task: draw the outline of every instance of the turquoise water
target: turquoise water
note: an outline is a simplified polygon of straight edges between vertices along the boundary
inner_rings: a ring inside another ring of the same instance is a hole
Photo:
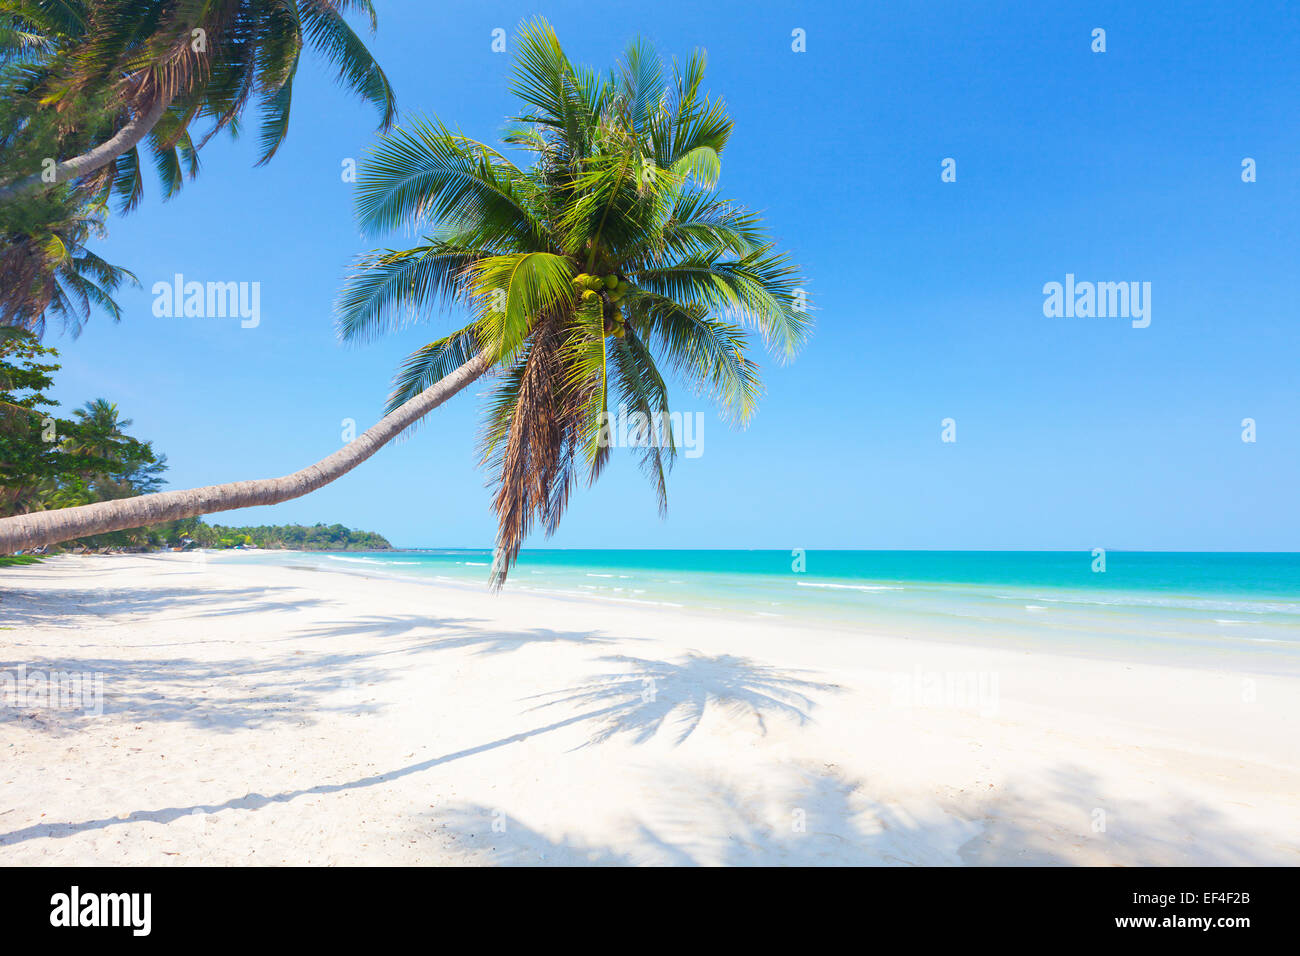
[[[1300,673],[1300,554],[1108,552],[1101,572],[1090,552],[807,551],[801,567],[790,551],[525,550],[507,585],[507,590],[817,627],[911,635],[1112,657],[1132,656],[1257,669]],[[230,560],[309,566],[485,589],[492,558],[490,550],[441,549],[367,554],[282,553],[237,555]]]

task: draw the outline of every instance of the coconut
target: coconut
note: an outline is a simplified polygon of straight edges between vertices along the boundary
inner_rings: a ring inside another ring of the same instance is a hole
[[[598,291],[603,288],[604,284],[600,276],[588,275],[585,278],[587,288],[594,291]]]
[[[604,285],[606,289],[613,290],[618,286],[619,280],[617,276],[612,274],[604,277]]]

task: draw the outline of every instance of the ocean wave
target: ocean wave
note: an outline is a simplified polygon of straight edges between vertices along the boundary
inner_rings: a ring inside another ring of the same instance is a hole
[[[843,590],[870,591],[890,591],[905,590],[899,586],[867,585],[854,585],[818,582],[801,582],[796,582],[797,586]]]
[[[1020,595],[997,594],[992,597],[1001,600],[1016,601],[1032,600],[1052,604],[1076,605],[1088,607],[1129,608],[1156,608],[1170,610],[1209,611],[1222,611],[1253,614],[1300,614],[1300,604],[1287,602],[1283,603],[1271,602],[1219,600],[1207,598],[1191,598],[1177,597],[1165,598],[1124,595],[1111,598],[1090,598],[1082,596],[1056,597],[1038,594]]]
[[[575,591],[560,589],[516,585],[515,590],[548,595],[583,599],[657,607],[680,608],[685,606],[679,603],[622,597],[617,597],[607,593],[601,593],[592,586],[586,585],[578,585],[579,588],[591,588],[591,590]]]

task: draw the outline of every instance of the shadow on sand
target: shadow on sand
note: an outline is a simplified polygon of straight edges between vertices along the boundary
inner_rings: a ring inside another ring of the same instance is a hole
[[[570,689],[533,698],[542,701],[532,708],[539,711],[554,707],[585,707],[587,719],[593,722],[591,745],[624,735],[639,744],[647,742],[667,727],[678,745],[697,730],[709,706],[733,715],[753,717],[760,733],[766,733],[766,716],[775,714],[805,725],[815,704],[810,694],[839,691],[837,685],[809,680],[801,672],[776,668],[733,655],[708,656],[691,652],[679,661],[649,660],[619,655],[601,659],[620,666],[621,673],[602,677]]]
[[[622,675],[597,679],[560,694],[533,709],[569,704],[579,712],[511,735],[384,772],[337,783],[327,783],[268,796],[254,793],[217,803],[134,811],[123,815],[76,822],[49,822],[0,834],[0,847],[43,837],[65,837],[78,832],[103,829],[141,821],[168,823],[195,813],[219,813],[225,810],[251,810],[308,796],[319,796],[376,786],[575,725],[590,726],[592,733],[589,743],[595,744],[626,732],[638,743],[646,742],[662,727],[673,726],[674,742],[680,743],[695,729],[710,706],[751,712],[763,728],[766,714],[775,713],[803,724],[813,706],[812,691],[833,688],[735,656],[709,658],[692,654],[679,663],[628,658],[609,658],[627,665]],[[360,655],[330,658],[342,673],[356,676]],[[302,674],[302,663],[260,666],[266,671]],[[645,694],[644,676],[652,675],[659,690]],[[174,667],[167,675],[175,679]]]
[[[511,653],[529,646],[548,644],[581,644],[588,645],[621,643],[642,638],[615,638],[604,636],[595,631],[561,631],[544,628],[535,628],[524,631],[491,631],[472,626],[481,622],[474,619],[448,620],[437,621],[421,615],[386,615],[368,617],[316,627],[304,633],[307,638],[325,638],[347,636],[389,637],[414,635],[433,627],[442,633],[425,635],[433,650],[468,648],[480,654],[489,655]]]
[[[283,587],[208,588],[181,587],[107,588],[53,588],[34,591],[7,589],[0,596],[0,624],[9,627],[34,627],[85,628],[117,623],[124,618],[160,615],[175,611],[170,619],[178,620],[247,613],[251,611],[291,611],[330,603],[321,599],[302,597],[299,589]],[[291,601],[273,600],[277,591],[300,593]]]
[[[583,866],[624,865],[823,866],[827,865],[908,866],[990,865],[1007,866],[1111,865],[1146,866],[1166,863],[1228,866],[1295,865],[1298,851],[1263,844],[1256,835],[1239,830],[1211,805],[1184,801],[1154,804],[1096,796],[1098,782],[1088,770],[1067,764],[1053,769],[1047,789],[1006,787],[970,817],[954,806],[931,808],[926,816],[916,816],[903,806],[870,801],[862,782],[846,779],[833,769],[770,766],[739,785],[710,777],[666,778],[661,782],[664,794],[645,819],[624,819],[617,838],[600,841],[511,817],[501,808],[467,804],[427,815],[426,825],[477,863],[514,866]],[[1106,808],[1106,829],[1093,830],[1095,803]],[[1041,816],[1046,806],[1056,808],[1055,825],[1044,825]]]
[[[1101,793],[1098,782],[1084,769],[1062,764],[1045,780],[1019,781],[959,806],[930,800],[929,815],[870,800],[867,793],[889,792],[883,781],[851,780],[827,765],[762,763],[744,780],[670,770],[642,819],[626,819],[616,839],[603,841],[505,810],[506,830],[492,830],[498,809],[469,804],[440,810],[419,820],[477,860],[508,865],[677,864],[1001,864],[1050,865],[1094,861],[1140,866],[1156,860],[1224,865],[1296,864],[1295,849],[1266,845],[1235,829],[1216,808],[1182,799],[1152,805]],[[250,813],[297,800],[375,787],[570,727],[583,727],[590,748],[618,738],[639,746],[661,736],[673,746],[683,744],[715,712],[746,716],[764,733],[771,719],[806,725],[820,696],[838,689],[804,672],[778,669],[736,656],[690,654],[676,661],[605,656],[610,672],[566,689],[530,698],[525,714],[554,714],[552,721],[527,725],[519,732],[374,774],[265,795],[255,792],[213,803],[142,809],[92,819],[42,822],[0,834],[0,847],[151,821],[165,825],[201,814]],[[505,634],[477,631],[472,620],[390,616],[341,623],[298,633],[282,640],[309,642],[333,636],[374,634],[375,648],[353,653],[287,652],[268,660],[237,658],[201,661],[183,657],[130,661],[83,658],[45,662],[38,666],[106,674],[106,711],[133,721],[186,721],[208,730],[254,727],[277,721],[308,721],[330,708],[354,712],[366,702],[339,700],[338,690],[390,678],[402,667],[380,658],[457,647],[498,655],[541,644],[612,642],[605,634],[537,629]],[[204,609],[203,601],[279,600],[269,589],[211,591],[174,587],[108,596],[88,590],[86,615]],[[78,614],[68,615],[61,595],[58,624],[76,627]],[[41,624],[41,603],[18,596],[27,611]],[[602,794],[588,792],[573,797],[601,810]],[[260,649],[280,629],[242,641]],[[1106,829],[1092,830],[1097,809],[1105,810]],[[12,591],[5,596],[8,611],[15,610]],[[1048,809],[1057,825],[1042,824]],[[223,697],[204,696],[215,686]]]
[[[514,632],[488,630],[476,619],[407,615],[378,616],[294,630],[266,618],[236,639],[204,639],[202,619],[226,615],[298,610],[331,603],[293,588],[213,588],[196,584],[189,586],[73,589],[56,587],[33,592],[7,590],[3,596],[3,619],[18,628],[56,628],[61,635],[74,631],[77,638],[52,644],[38,633],[35,642],[22,633],[4,633],[0,646],[0,675],[15,675],[23,665],[30,680],[34,675],[81,675],[89,683],[102,678],[102,712],[139,724],[152,721],[181,722],[219,733],[280,723],[309,723],[328,712],[374,712],[379,705],[365,698],[365,689],[402,673],[404,656],[446,649],[473,648],[483,654],[503,654],[540,644],[612,644],[614,639],[591,632],[569,632],[540,628]],[[138,618],[175,627],[177,640],[140,640],[138,658],[127,660],[98,656],[96,632]],[[74,733],[89,714],[79,705],[51,721],[37,710],[0,706],[0,723],[11,721],[29,731]],[[250,649],[247,655],[192,657],[167,652],[188,646],[221,647],[230,645]],[[364,650],[332,653],[320,649],[330,637],[374,637]],[[167,575],[182,580],[196,572],[184,570]]]

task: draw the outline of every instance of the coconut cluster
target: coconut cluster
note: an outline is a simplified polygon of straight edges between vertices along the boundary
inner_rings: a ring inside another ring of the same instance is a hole
[[[620,302],[630,290],[630,285],[625,279],[613,274],[602,276],[583,273],[575,277],[573,281],[574,290],[583,305],[591,306],[597,302],[601,302],[605,333],[622,339],[626,333],[626,325]]]

